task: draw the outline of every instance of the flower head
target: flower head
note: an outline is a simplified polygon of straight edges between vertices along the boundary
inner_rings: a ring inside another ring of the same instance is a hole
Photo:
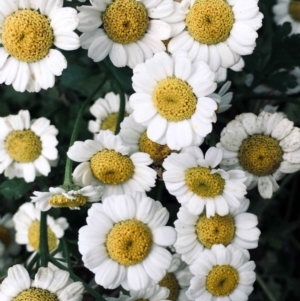
[[[61,301],[82,300],[82,295],[84,288],[81,282],[74,282],[70,277],[68,272],[62,270],[49,268],[40,268],[35,275],[34,280],[31,280],[27,271],[23,266],[18,264],[8,269],[8,276],[5,278],[0,286],[0,296],[1,300],[12,301],[37,300],[42,301]]]
[[[83,255],[82,259],[85,266],[95,273],[95,282],[106,288],[115,288],[121,285],[128,290],[140,290],[155,284],[163,278],[171,264],[172,258],[171,254],[164,248],[173,244],[176,238],[175,230],[171,227],[165,226],[169,217],[168,211],[162,207],[161,203],[153,200],[140,193],[136,193],[132,195],[123,195],[113,196],[103,199],[102,204],[93,204],[91,208],[88,212],[87,225],[83,227],[79,230],[79,251]]]
[[[206,152],[205,157],[199,147],[189,147],[182,150],[180,154],[171,154],[164,162],[163,166],[165,169],[163,176],[167,190],[176,197],[181,204],[187,208],[189,212],[196,214],[202,213],[206,208],[206,215],[208,219],[216,213],[223,216],[229,213],[229,207],[238,208],[242,199],[246,193],[246,186],[244,183],[246,179],[245,173],[239,170],[235,170],[227,172],[222,169],[216,169],[223,157],[223,152],[213,147]]]
[[[212,122],[216,122],[216,115],[217,103],[211,98],[207,96],[216,90],[215,73],[211,71],[207,64],[202,61],[192,63],[183,51],[174,57],[172,57],[165,53],[159,53],[144,63],[137,66],[134,70],[133,83],[133,87],[136,93],[130,96],[130,104],[134,111],[132,113],[135,121],[147,127],[147,136],[153,141],[162,145],[166,145],[173,150],[179,150],[183,147],[194,145],[200,145],[203,141],[205,136],[212,131]]]
[[[282,113],[270,113],[263,111],[257,116],[252,113],[246,113],[239,115],[224,128],[221,135],[221,142],[216,146],[224,151],[224,156],[221,162],[221,166],[227,170],[236,169],[241,169],[245,171],[247,178],[246,184],[249,189],[253,188],[258,185],[259,192],[263,198],[271,198],[274,191],[279,188],[277,181],[283,177],[285,173],[292,173],[300,169],[299,150],[300,152],[300,128],[294,127],[293,122],[288,120]]]
[[[43,117],[37,119],[33,121],[30,120],[30,113],[26,110],[22,110],[16,115],[12,115],[2,118],[0,117],[0,173],[5,171],[4,175],[11,179],[15,177],[24,178],[26,182],[32,182],[37,175],[42,175],[47,176],[50,171],[50,166],[55,165],[58,157],[58,152],[56,148],[58,142],[56,138],[58,131],[53,125],[50,125],[50,121]]]
[[[26,90],[30,92],[37,92],[41,89],[47,89],[53,86],[55,81],[55,76],[59,76],[66,67],[67,63],[65,58],[60,51],[51,48],[54,46],[66,50],[73,50],[79,48],[79,37],[72,31],[76,29],[79,22],[76,10],[72,8],[63,8],[63,1],[57,0],[45,0],[19,1],[3,0],[1,4],[0,13],[2,17],[0,22],[1,40],[2,47],[0,47],[0,82],[8,85],[12,84],[15,90],[22,92]]]
[[[39,250],[40,228],[40,219],[41,211],[32,203],[26,203],[21,205],[18,210],[13,217],[15,225],[16,233],[16,241],[18,244],[22,244],[26,245],[27,250],[31,252]],[[48,244],[49,252],[54,251],[58,246],[59,242],[59,238],[64,237],[64,232],[69,226],[66,219],[63,216],[55,220],[55,219],[48,215],[47,216],[47,222]]]

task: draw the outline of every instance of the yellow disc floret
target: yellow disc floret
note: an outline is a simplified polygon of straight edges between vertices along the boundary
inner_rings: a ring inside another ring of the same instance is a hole
[[[29,244],[33,247],[35,251],[38,251],[39,249],[40,233],[40,222],[38,221],[33,221],[28,230],[28,236]],[[58,241],[55,235],[52,231],[48,225],[47,230],[48,240],[48,244],[49,252],[53,251],[57,246],[57,241]]]
[[[222,194],[225,184],[225,180],[217,173],[211,174],[211,169],[204,167],[195,167],[193,168],[188,168],[185,172],[185,177],[186,183],[189,189],[196,194],[201,197],[206,198],[211,198]]]
[[[229,36],[231,30],[234,23],[234,15],[230,6],[226,0],[197,0],[191,8],[189,13],[187,14],[186,21],[187,30],[194,39],[201,43],[210,45],[219,43],[225,41]]]
[[[52,293],[47,290],[39,288],[33,288],[33,287],[26,290],[24,290],[14,298],[11,300],[16,301],[59,301],[59,300],[56,294]]]
[[[155,88],[153,94],[154,104],[159,114],[169,121],[174,121],[176,122],[188,119],[190,119],[196,110],[197,99],[188,83],[178,78],[174,77],[170,77],[160,81]]]
[[[53,195],[50,200],[49,202],[51,206],[58,207],[69,207],[71,208],[84,206],[87,202],[88,197],[79,194],[75,195],[72,196],[72,198],[68,198],[65,196],[61,194],[57,194],[59,195]]]
[[[148,138],[146,131],[141,135],[141,136],[139,140],[139,151],[143,152],[148,153],[153,161],[154,164],[161,164],[164,160],[172,151],[167,145],[161,145],[157,143],[154,142]]]
[[[50,20],[45,16],[34,10],[26,9],[19,10],[7,17],[4,21],[2,28],[2,43],[6,51],[12,56],[21,61],[27,62],[29,63],[41,60],[43,58],[48,54],[51,46],[52,46],[54,38],[52,27],[50,25]]]
[[[175,273],[167,273],[165,277],[158,283],[160,286],[168,288],[170,292],[168,298],[167,296],[166,300],[176,301],[178,299],[179,293],[180,288],[177,280],[174,274]]]
[[[196,233],[199,241],[207,248],[211,248],[215,244],[222,244],[226,246],[231,242],[234,236],[235,232],[235,227],[233,219],[230,214],[224,216],[220,216],[216,213],[214,217],[207,218],[205,214],[202,214],[199,218],[195,226]]]
[[[300,3],[299,1],[295,1],[291,0],[289,6],[289,12],[292,18],[293,19],[298,22],[300,22]]]
[[[19,162],[23,163],[32,162],[36,160],[41,154],[42,148],[42,144],[40,139],[33,131],[29,130],[18,130],[16,131],[12,131],[7,137],[5,142],[5,146],[6,150],[10,157]]]
[[[100,128],[100,130],[110,130],[114,133],[116,129],[117,122],[119,114],[117,113],[113,113],[109,115],[102,121]],[[124,114],[124,117],[128,116],[128,114]]]
[[[133,219],[120,222],[115,225],[107,235],[106,244],[107,251],[110,258],[116,261],[120,264],[126,266],[134,265],[142,261],[146,258],[150,251],[153,243],[152,233],[148,226],[137,220]]]
[[[149,20],[147,11],[145,7],[141,2],[133,0],[115,0],[110,4],[104,12],[102,16],[103,24],[104,29],[110,39],[117,43],[126,44],[132,43],[137,41],[141,39],[144,35],[147,29]]]
[[[242,144],[239,150],[239,158],[241,166],[247,171],[255,175],[260,176],[264,176],[269,175],[273,173],[278,169],[280,164],[282,161],[283,152],[277,140],[273,138],[266,135],[257,134],[243,140]]]
[[[121,154],[113,150],[104,149],[96,154],[91,158],[91,169],[95,177],[100,181],[105,184],[116,185],[121,184],[125,182],[131,178],[134,173],[134,166],[132,160],[127,156]]]
[[[11,240],[11,235],[9,229],[5,228],[7,227],[0,226],[0,241],[4,244],[7,249],[10,244]]]
[[[232,267],[228,265],[220,265],[218,266],[214,266],[210,272],[209,273],[206,279],[206,289],[214,296],[220,297],[225,296],[227,296],[232,293],[237,286],[238,284],[239,279],[238,272]]]

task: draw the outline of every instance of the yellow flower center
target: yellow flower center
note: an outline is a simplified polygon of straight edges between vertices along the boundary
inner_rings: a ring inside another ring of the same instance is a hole
[[[205,214],[201,214],[195,226],[196,233],[199,241],[207,248],[211,248],[215,244],[222,244],[226,246],[231,242],[235,234],[235,227],[233,217],[229,214],[224,216],[220,216],[216,213],[214,217],[207,218]]]
[[[38,221],[33,221],[28,230],[28,236],[29,244],[37,251],[39,250],[40,230],[40,222]],[[57,239],[55,235],[52,231],[48,225],[47,230],[48,240],[48,244],[49,252],[53,251],[57,246]]]
[[[149,20],[147,11],[144,5],[140,2],[133,0],[115,0],[110,4],[104,12],[102,16],[103,24],[104,29],[110,39],[117,43],[126,44],[132,43],[137,41],[141,39],[144,35],[147,29]]]
[[[79,207],[84,206],[87,202],[88,197],[79,194],[71,196],[74,198],[68,198],[61,194],[59,194],[51,197],[50,202],[49,202],[51,206],[58,207],[71,207],[71,208],[75,207]]]
[[[121,184],[125,182],[131,178],[134,173],[134,166],[131,159],[127,156],[121,154],[113,150],[104,149],[96,154],[91,158],[91,169],[95,177],[100,181],[105,184],[116,185]]]
[[[153,94],[154,104],[159,114],[169,121],[174,121],[176,122],[188,119],[193,115],[196,110],[197,99],[193,92],[192,88],[184,81],[178,78],[174,77],[170,77],[160,81],[155,88]]]
[[[18,130],[10,133],[7,137],[5,143],[6,150],[10,157],[19,162],[23,163],[32,162],[36,160],[41,154],[42,148],[42,144],[40,139],[33,131],[29,130]]]
[[[2,32],[2,43],[6,51],[12,56],[21,61],[27,62],[29,63],[41,60],[43,58],[49,53],[49,50],[53,43],[54,38],[53,31],[50,25],[50,20],[45,16],[34,10],[26,9],[22,10],[19,10],[7,17],[3,23]]]
[[[293,19],[298,22],[300,22],[300,3],[299,1],[295,1],[291,0],[290,4],[289,5],[289,12],[292,18]]]
[[[167,296],[166,300],[176,301],[178,299],[179,293],[180,288],[177,280],[174,274],[175,273],[167,273],[165,277],[158,283],[160,286],[168,288],[170,292],[168,298]]]
[[[120,264],[126,266],[134,265],[144,260],[148,255],[151,249],[153,242],[152,233],[148,226],[140,221],[133,219],[116,223],[107,236],[106,243],[107,252],[110,258],[116,261]]]
[[[56,294],[52,293],[47,290],[46,290],[39,288],[30,288],[28,289],[23,291],[14,298],[11,300],[16,301],[59,301],[59,300]]]
[[[0,241],[4,244],[7,249],[11,242],[11,235],[9,229],[6,228],[2,226],[0,226]]]
[[[225,181],[220,175],[216,173],[212,174],[210,169],[205,167],[193,167],[195,168],[190,168],[185,171],[185,177],[186,183],[189,189],[196,194],[201,197],[206,198],[211,198],[222,194],[225,185]]]
[[[278,169],[280,164],[282,161],[283,152],[277,140],[266,135],[257,134],[243,140],[242,144],[239,150],[239,158],[241,166],[247,171],[257,176],[264,176],[269,175],[273,173]]]
[[[201,43],[210,45],[219,43],[225,41],[229,36],[231,30],[234,23],[234,15],[230,6],[226,0],[197,0],[191,8],[189,13],[187,14],[186,21],[187,30],[194,39]]]
[[[154,164],[161,164],[164,160],[172,151],[167,145],[161,145],[159,144],[154,142],[148,138],[146,131],[141,135],[141,136],[139,140],[139,150],[142,152],[148,153],[153,161]]]
[[[223,296],[227,296],[233,292],[236,287],[237,287],[239,278],[238,273],[234,268],[228,265],[220,265],[218,266],[214,266],[210,272],[209,273],[206,279],[206,289],[213,295],[219,297]]]
[[[100,130],[110,130],[114,133],[115,132],[119,113],[113,113],[109,115],[102,121],[100,128]],[[128,115],[129,114],[124,114],[124,117],[127,117]]]

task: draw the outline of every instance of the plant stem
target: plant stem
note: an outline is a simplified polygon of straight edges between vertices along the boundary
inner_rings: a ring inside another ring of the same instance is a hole
[[[27,271],[30,273],[33,268],[33,267],[39,259],[40,255],[37,251],[36,253],[29,263],[26,267]]]
[[[69,249],[66,241],[63,237],[61,240],[61,241],[63,249],[64,256],[66,260],[69,270],[70,272],[72,269],[72,265],[69,255]]]
[[[41,266],[43,267],[47,267],[48,261],[48,255],[49,253],[48,244],[47,217],[47,212],[43,212],[42,210],[40,220],[40,231],[39,250],[41,258]]]
[[[270,301],[277,301],[277,300],[273,295],[271,291],[264,281],[263,281],[262,277],[258,274],[256,274],[256,277],[259,284],[265,293],[268,297]]]
[[[104,77],[97,87],[95,89],[84,102],[78,112],[77,118],[76,118],[73,130],[70,141],[69,147],[71,147],[74,143],[77,138],[78,133],[80,124],[82,119],[82,117],[87,106],[89,104],[96,94],[99,91],[106,81],[106,77]],[[71,185],[72,183],[72,167],[73,161],[68,157],[67,156],[65,168],[64,185]]]
[[[68,271],[70,273],[70,277],[75,281],[80,281],[83,285],[84,286],[86,291],[92,295],[95,299],[97,301],[106,301],[105,298],[104,298],[93,289],[72,271],[69,270],[63,265],[53,258],[49,258],[50,262],[51,262],[60,269]]]

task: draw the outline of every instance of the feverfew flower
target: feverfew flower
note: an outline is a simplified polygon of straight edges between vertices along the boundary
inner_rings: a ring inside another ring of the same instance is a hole
[[[97,119],[95,121],[90,119],[88,126],[89,131],[95,134],[99,133],[100,130],[110,130],[114,133],[116,129],[117,122],[119,114],[120,104],[120,96],[113,93],[114,92],[109,92],[102,98],[97,99],[94,104],[90,107],[90,111],[92,115]],[[125,116],[127,116],[133,111],[129,105],[128,98],[126,95]]]
[[[184,0],[180,3],[176,3],[174,13],[170,16],[164,19],[172,28],[172,38],[168,44],[168,51],[173,54],[181,50],[187,51],[192,61],[199,60],[203,60],[207,62],[213,71],[217,71],[220,67],[227,68],[231,67],[239,62],[242,55],[250,55],[256,45],[255,41],[258,36],[257,31],[262,25],[263,16],[259,11],[257,0],[230,0],[226,1],[222,0]]]
[[[94,204],[88,212],[87,225],[83,227],[79,230],[79,251],[83,255],[82,259],[86,267],[95,273],[95,282],[106,288],[112,289],[121,285],[127,290],[141,290],[153,285],[162,279],[165,275],[167,269],[171,267],[172,258],[171,253],[164,248],[173,244],[176,239],[176,234],[175,229],[169,226],[165,226],[169,218],[169,214],[166,208],[162,207],[161,203],[153,200],[140,193],[136,193],[133,195],[124,195],[112,196],[104,199],[102,203]]]
[[[30,252],[39,250],[40,228],[40,219],[41,211],[32,203],[26,203],[21,205],[18,210],[13,217],[13,220],[15,224],[16,234],[16,243],[26,245],[26,249]],[[48,243],[49,252],[54,251],[58,246],[60,237],[61,239],[64,235],[64,231],[69,227],[66,218],[62,217],[55,220],[52,216],[47,215],[47,219]]]
[[[255,264],[253,261],[249,261],[249,257],[240,250],[230,245],[226,247],[222,245],[214,245],[211,250],[207,249],[202,252],[190,267],[191,272],[195,275],[191,280],[191,284],[186,294],[191,299],[196,301],[211,300],[244,301],[248,300],[248,296],[253,290],[253,284],[256,278],[255,270]]]
[[[231,92],[226,93],[230,87],[231,86],[231,82],[229,81],[227,81],[221,88],[218,93],[213,93],[208,96],[212,98],[218,103],[218,108],[217,112],[220,113],[222,113],[228,110],[232,105],[230,104],[233,96],[233,93]]]
[[[172,13],[174,8],[173,0],[160,0],[156,1],[148,0],[100,0],[96,1],[90,1],[93,6],[84,6],[78,7],[80,23],[77,29],[83,33],[80,37],[82,48],[88,49],[88,56],[96,62],[101,61],[108,55],[113,64],[118,67],[128,66],[132,68],[153,56],[154,53],[161,52],[166,50],[165,46],[162,41],[170,38],[171,29],[169,25],[160,19],[166,17]]]
[[[62,72],[67,66],[66,60],[62,53],[52,47],[54,46],[63,50],[74,50],[80,47],[79,36],[73,32],[78,25],[77,11],[71,7],[63,8],[63,0],[34,0],[28,1],[2,0],[0,10],[1,19],[0,23],[1,41],[2,47],[0,47],[0,83],[4,83],[9,86],[11,83],[16,91],[24,92],[26,90],[30,92],[37,92],[41,89],[47,89],[54,86],[55,80],[55,76],[60,76]]]
[[[277,4],[273,6],[274,19],[275,21],[278,25],[282,25],[283,23],[287,22],[291,23],[292,29],[291,33],[289,34],[299,34],[300,32],[300,4],[298,1],[292,0],[277,0]]]
[[[24,178],[26,182],[33,182],[36,176],[41,175],[47,176],[50,171],[50,166],[56,165],[58,154],[56,147],[58,143],[56,136],[59,133],[55,126],[51,125],[49,120],[43,117],[30,121],[30,112],[26,110],[22,110],[16,115],[12,115],[2,118],[0,116],[0,173],[4,173],[10,180],[15,177]]]
[[[217,103],[211,98],[208,95],[214,92],[217,86],[215,82],[215,78],[216,74],[210,70],[209,66],[204,61],[192,62],[183,51],[174,57],[162,52],[157,54],[151,59],[142,64],[140,64],[133,70],[134,74],[132,78],[133,84],[133,89],[137,92],[130,96],[130,104],[134,111],[132,113],[135,121],[147,127],[147,136],[153,141],[163,145],[167,144],[172,150],[179,150],[183,147],[194,145],[200,145],[203,141],[205,136],[212,131],[212,122],[216,122],[216,115]]]
[[[205,156],[198,146],[183,148],[180,154],[172,154],[164,160],[163,167],[167,170],[163,173],[163,177],[166,187],[170,194],[174,195],[181,204],[188,209],[189,213],[200,214],[206,209],[206,214],[207,218],[215,215],[216,213],[221,216],[228,215],[230,207],[237,208],[240,206],[240,202],[244,197],[246,193],[246,186],[244,183],[246,180],[245,172],[238,170],[232,170],[227,172],[222,169],[216,169],[223,157],[223,152],[216,148],[212,147],[206,152]]]
[[[58,269],[54,270],[51,268],[40,268],[35,275],[34,280],[31,280],[30,276],[27,271],[23,266],[18,264],[8,269],[8,276],[5,278],[0,286],[0,299],[7,301],[42,300],[72,301],[74,300],[81,301],[84,288],[81,282],[74,282],[70,277],[68,272]]]
[[[169,293],[166,299],[173,301],[189,301],[185,293],[190,284],[190,281],[193,276],[190,271],[188,266],[181,260],[181,256],[178,254],[172,254],[172,262],[171,266],[167,271],[167,273],[162,280],[160,280],[158,284],[162,287],[165,287],[169,289]]]
[[[85,186],[89,185],[96,186],[104,185],[103,197],[120,194],[129,193],[136,191],[145,192],[155,185],[156,172],[151,168],[147,166],[153,163],[148,154],[139,152],[133,154],[129,157],[130,148],[124,144],[120,136],[116,136],[109,130],[99,132],[94,140],[87,140],[83,142],[76,141],[67,153],[68,157],[77,162],[83,162],[76,167],[73,173],[73,179],[75,183],[81,186]]]
[[[226,246],[231,244],[243,251],[245,249],[253,249],[257,247],[260,234],[260,230],[256,227],[258,223],[257,217],[253,214],[246,212],[250,203],[248,199],[243,199],[239,208],[235,209],[230,207],[230,211],[226,216],[221,216],[217,214],[213,217],[207,218],[204,213],[198,215],[189,212],[185,207],[181,207],[177,215],[178,217],[174,224],[177,232],[177,240],[174,246],[179,254],[182,254],[182,258],[187,264],[191,264],[205,248],[211,249],[213,245],[220,244]]]
[[[85,205],[88,202],[95,202],[99,201],[102,195],[103,187],[101,186],[96,187],[90,186],[86,186],[82,188],[78,187],[78,189],[74,190],[68,190],[68,191],[61,187],[50,187],[48,192],[43,192],[35,191],[33,192],[34,196],[30,199],[35,203],[36,207],[42,211],[46,211],[53,207],[67,207],[71,209],[80,209],[80,207]]]
[[[167,156],[173,152],[167,145],[162,145],[152,141],[148,138],[147,133],[147,127],[137,123],[131,115],[125,118],[121,125],[120,135],[125,143],[130,147],[130,153],[132,154],[136,152],[143,152],[149,154],[151,159],[152,159],[154,164],[161,164]]]
[[[221,142],[216,145],[224,151],[224,156],[220,166],[227,170],[236,169],[241,169],[245,171],[247,178],[246,184],[249,190],[258,185],[259,194],[264,198],[271,198],[273,194],[279,187],[277,183],[286,173],[292,173],[300,170],[300,129],[294,126],[292,121],[287,120],[283,113],[270,113],[263,111],[257,116],[252,113],[246,113],[239,115],[224,128],[221,134]]]

